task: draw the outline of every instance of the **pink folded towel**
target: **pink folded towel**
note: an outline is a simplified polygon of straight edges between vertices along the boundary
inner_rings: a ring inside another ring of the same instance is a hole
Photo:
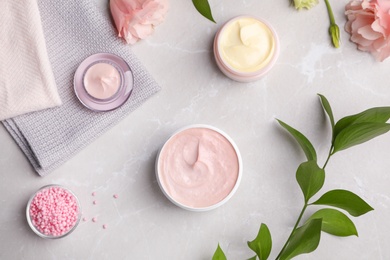
[[[61,101],[57,91],[56,85],[47,52],[38,6],[36,0],[6,0],[0,2],[0,111],[0,120],[6,119],[30,112],[61,105]]]

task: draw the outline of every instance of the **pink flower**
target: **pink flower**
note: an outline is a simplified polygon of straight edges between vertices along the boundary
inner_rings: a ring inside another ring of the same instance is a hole
[[[382,61],[390,56],[390,1],[384,0],[353,0],[348,4],[346,5],[345,12],[348,20],[345,26],[346,31],[351,34],[350,40],[357,44],[358,49],[363,51],[370,52],[377,60]]]
[[[151,35],[154,31],[154,27],[163,22],[168,8],[168,0],[110,0],[110,9],[116,26],[119,33],[118,36],[124,38],[128,44],[135,44],[138,40],[143,39]]]

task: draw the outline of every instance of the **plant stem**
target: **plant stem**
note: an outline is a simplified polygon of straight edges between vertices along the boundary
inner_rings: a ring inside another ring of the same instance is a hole
[[[331,26],[332,25],[335,24],[335,20],[332,9],[328,0],[325,0],[326,5],[330,21]]]
[[[330,23],[330,25],[328,31],[332,41],[332,43],[335,48],[339,48],[340,44],[340,30],[338,26],[335,22],[335,21],[332,9],[328,0],[325,0],[329,17]]]
[[[277,256],[275,260],[278,260],[287,246],[290,241],[292,236],[297,228],[301,220],[308,205],[306,201],[305,204],[301,211],[301,212],[288,238],[281,250]]]
[[[330,148],[328,155],[328,156],[323,167],[321,168],[324,170],[328,163],[331,156],[332,156],[333,144]]]
[[[309,204],[307,203],[309,202],[305,202],[305,204],[301,211],[299,216],[287,240],[279,253],[275,259],[276,260],[280,259],[280,257],[285,249],[289,243],[300,222],[303,216],[305,211]],[[329,150],[328,155],[328,156],[323,167],[321,168],[324,170],[328,163],[332,154],[333,148],[334,148],[332,144]],[[326,2],[328,1],[326,0],[325,0]]]

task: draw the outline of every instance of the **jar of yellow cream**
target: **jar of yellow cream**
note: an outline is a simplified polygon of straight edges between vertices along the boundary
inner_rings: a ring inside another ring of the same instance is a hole
[[[265,21],[249,16],[238,16],[228,21],[220,28],[215,37],[214,42],[214,53],[217,65],[225,75],[234,80],[241,82],[250,82],[258,79],[268,72],[273,66],[278,58],[280,45],[277,34],[270,24]]]

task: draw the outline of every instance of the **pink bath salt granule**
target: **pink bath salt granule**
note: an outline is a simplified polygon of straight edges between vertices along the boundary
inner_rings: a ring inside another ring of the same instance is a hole
[[[84,216],[83,221],[86,222],[87,220],[86,216],[85,218]]]
[[[96,196],[96,192],[92,192],[92,196]]]
[[[93,217],[92,220],[93,222],[97,222],[97,218],[95,217]]]
[[[32,224],[38,231],[47,236],[61,236],[67,233],[74,227],[78,220],[79,212],[79,208],[77,200],[73,194],[61,187],[53,186],[44,189],[38,192],[32,200],[30,205],[29,212]]]
[[[95,201],[94,199],[93,204],[96,205],[97,203],[96,199]]]
[[[102,229],[107,229],[107,225],[105,224],[104,223],[102,227],[104,228]]]
[[[116,200],[119,196],[117,194],[114,194],[113,196]]]

